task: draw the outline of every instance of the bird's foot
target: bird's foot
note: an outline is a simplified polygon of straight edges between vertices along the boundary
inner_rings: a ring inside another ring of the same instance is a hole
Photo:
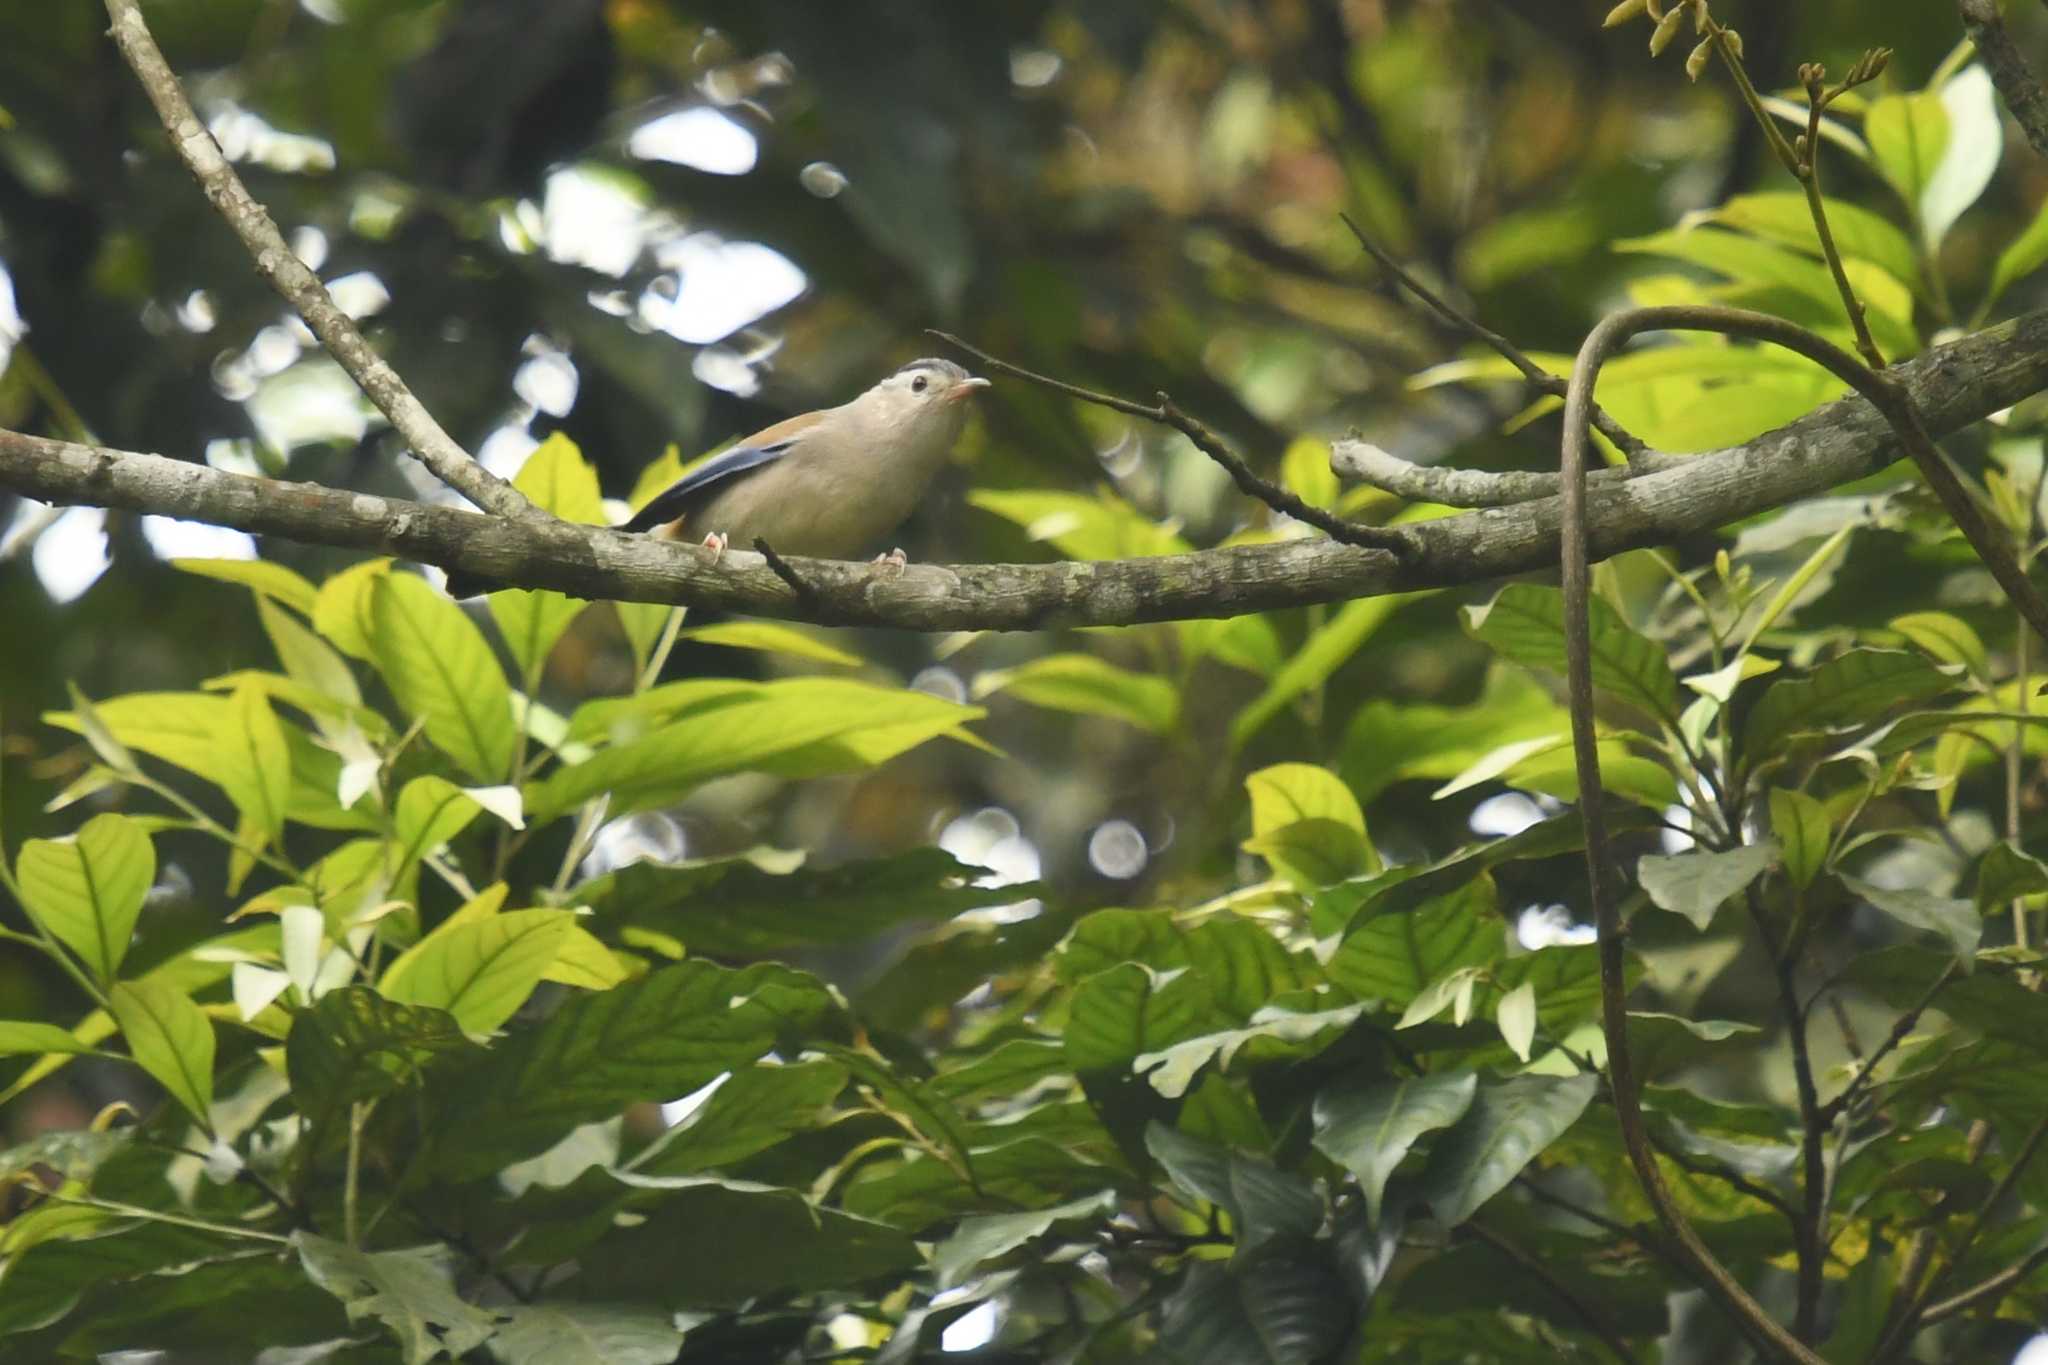
[[[702,547],[711,551],[711,564],[715,566],[721,561],[729,542],[726,533],[714,531],[706,535],[702,542]]]
[[[905,552],[899,547],[885,554],[878,554],[870,564],[871,573],[878,577],[893,579],[901,576],[908,562]]]

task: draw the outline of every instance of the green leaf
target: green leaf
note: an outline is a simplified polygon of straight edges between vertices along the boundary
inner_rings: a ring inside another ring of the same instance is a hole
[[[1460,968],[1489,966],[1505,956],[1505,936],[1492,879],[1481,874],[1407,912],[1377,913],[1347,935],[1326,968],[1330,980],[1360,1000],[1379,1000],[1392,1007],[1405,1008],[1423,989]]]
[[[796,1133],[826,1126],[833,1114],[833,1102],[848,1083],[848,1069],[838,1061],[822,1060],[785,1064],[764,1061],[738,1069],[709,1098],[666,1131],[632,1160],[629,1168],[644,1175],[691,1175],[736,1163]]]
[[[1158,1343],[1173,1365],[1312,1365],[1332,1358],[1357,1314],[1333,1266],[1316,1245],[1285,1247],[1242,1267],[1227,1267],[1214,1262],[1191,1262],[1181,1285],[1162,1307]]]
[[[1787,875],[1799,890],[1805,891],[1824,867],[1830,843],[1831,821],[1826,807],[1820,801],[1796,789],[1772,788],[1769,794],[1772,833],[1781,850]]]
[[[292,781],[291,758],[281,723],[260,689],[244,684],[237,688],[230,701],[230,729],[220,737],[223,784],[244,820],[274,842],[283,832]]]
[[[1697,850],[1671,855],[1643,855],[1638,864],[1638,880],[1645,892],[1658,907],[1688,918],[1697,930],[1706,931],[1720,906],[1750,885],[1778,856],[1777,845],[1767,842],[1720,852]]]
[[[272,599],[309,618],[314,612],[317,594],[312,584],[292,569],[272,561],[199,558],[170,559],[171,567],[194,575],[247,586],[263,599]]]
[[[613,816],[670,803],[710,778],[749,769],[802,777],[864,768],[982,717],[986,712],[912,690],[885,688],[841,679],[803,678],[767,684],[724,698],[724,704],[672,721],[644,737],[608,747],[583,763],[560,769],[528,791],[527,808],[532,819],[545,819],[572,808],[599,792],[611,793]]]
[[[351,1324],[368,1319],[382,1323],[400,1344],[406,1365],[424,1365],[445,1352],[457,1358],[486,1341],[494,1330],[493,1315],[462,1300],[454,1286],[455,1255],[450,1248],[439,1244],[393,1251],[364,1252],[301,1230],[293,1234],[292,1243],[309,1278],[342,1302]]]
[[[327,578],[318,588],[312,618],[315,629],[335,647],[351,657],[374,663],[373,643],[376,633],[373,602],[375,585],[390,573],[392,560],[376,559],[351,566]]]
[[[386,574],[375,579],[370,594],[374,633],[371,644],[376,664],[405,713],[423,722],[427,738],[478,780],[501,782],[511,770],[517,739],[509,689],[488,644],[467,614],[423,580],[410,574]]]
[[[1974,898],[1980,911],[1987,914],[2015,899],[2048,893],[2048,864],[2024,852],[2009,841],[2001,841],[1988,849],[1979,864]]]
[[[161,981],[146,978],[138,981],[114,983],[109,995],[110,1009],[133,1058],[203,1126],[211,1129],[209,1111],[212,1099],[215,1039],[211,1022],[183,991]]]
[[[1312,890],[1381,868],[1379,858],[1367,838],[1363,814],[1355,797],[1339,778],[1327,770],[1310,764],[1289,763],[1270,766],[1246,777],[1246,786],[1251,802],[1253,837],[1241,845],[1247,851],[1265,857],[1279,875],[1302,890]]]
[[[1950,138],[1949,118],[1938,95],[1923,92],[1881,97],[1873,101],[1865,117],[1865,134],[1877,169],[1900,195],[1925,233],[1930,226],[1922,199],[1943,157]]]
[[[483,809],[468,793],[446,778],[430,774],[410,780],[400,792],[394,810],[393,828],[399,865],[412,863],[434,852],[465,829]]]
[[[2028,226],[2002,250],[1995,264],[1989,286],[1979,308],[1980,314],[1986,314],[2011,285],[2030,275],[2048,260],[2048,200],[2044,200]]]
[[[1305,435],[1292,440],[1282,455],[1281,464],[1282,485],[1312,506],[1330,511],[1335,505],[1342,490],[1331,463],[1332,451],[1329,442],[1318,437]]]
[[[1314,1103],[1314,1146],[1328,1157],[1350,1170],[1358,1179],[1366,1197],[1369,1221],[1376,1227],[1381,1221],[1381,1202],[1388,1179],[1420,1137],[1456,1123],[1469,1108],[1476,1092],[1477,1076],[1470,1071],[1452,1071],[1391,1081],[1339,1081],[1319,1092]]]
[[[604,993],[572,997],[540,1024],[497,1041],[481,1064],[461,1070],[433,1094],[442,1113],[432,1168],[451,1179],[474,1178],[541,1151],[580,1124],[609,1117],[631,1102],[668,1100],[691,1092],[727,1071],[750,1064],[784,1040],[811,1036],[838,1007],[826,986],[809,976],[771,962],[736,971],[692,960],[656,970]]]
[[[497,1324],[488,1348],[503,1365],[666,1365],[675,1359],[686,1338],[672,1313],[641,1305],[553,1301],[541,1303],[504,1305],[495,1310]]]
[[[1297,698],[1321,685],[1341,666],[1355,654],[1397,608],[1425,594],[1416,593],[1356,599],[1344,605],[1293,652],[1263,692],[1240,712],[1232,724],[1230,741],[1232,752],[1242,749],[1264,726]]]
[[[530,908],[438,928],[395,960],[379,984],[385,996],[397,1002],[447,1010],[467,1034],[482,1035],[493,1031],[519,1009],[553,963],[576,917],[573,911]]]
[[[1013,668],[984,672],[975,677],[972,694],[977,702],[1001,691],[1030,704],[1066,712],[1109,717],[1155,734],[1170,733],[1178,717],[1180,695],[1171,681],[1157,676],[1131,672],[1092,655],[1073,653],[1043,656]]]
[[[1523,1168],[1576,1122],[1593,1098],[1598,1083],[1595,1075],[1585,1074],[1565,1078],[1537,1075],[1516,1077],[1480,1086],[1470,1107],[1435,1145],[1422,1176],[1422,1190],[1436,1217],[1448,1227],[1460,1225],[1490,1198],[1508,1185]]]
[[[1947,939],[1957,959],[1966,963],[1975,952],[1982,932],[1982,920],[1975,905],[1969,900],[1939,895],[1919,888],[1895,889],[1880,888],[1856,878],[1844,876],[1841,880],[1845,888],[1883,913],[1913,928],[1934,932]]]
[[[1678,717],[1677,682],[1662,648],[1628,627],[1605,600],[1594,596],[1589,604],[1593,684],[1664,723],[1675,725]],[[1516,663],[1562,672],[1565,667],[1562,596],[1556,589],[1533,584],[1511,584],[1485,606],[1465,608],[1466,629],[1473,636]]]
[[[1855,648],[1822,664],[1805,677],[1780,679],[1762,694],[1742,726],[1742,748],[1753,764],[1779,754],[1790,737],[1799,732],[1864,726],[1876,723],[1894,707],[1924,700],[1956,689],[1958,680],[1916,653]]]
[[[55,1025],[32,1021],[0,1020],[0,1055],[43,1054],[64,1054],[83,1055],[93,1052],[94,1048],[66,1029]]]
[[[791,626],[766,621],[732,621],[682,630],[681,637],[701,643],[784,654],[840,667],[861,667],[864,662],[859,656],[834,647],[815,637]]]
[[[866,941],[907,924],[948,919],[967,910],[1012,903],[1042,894],[1036,883],[986,887],[973,884],[984,872],[934,847],[883,858],[851,862],[830,868],[802,867],[786,873],[771,872],[745,856],[684,864],[634,863],[572,888],[570,902],[594,906],[607,923],[651,929],[679,939],[698,952],[735,956],[768,956],[806,948]]]
[[[1990,677],[1987,651],[1977,633],[1963,620],[1946,612],[1928,611],[1901,615],[1888,622],[1888,627],[1942,664],[1963,666],[1975,678],[1986,681]]]
[[[1164,1124],[1154,1121],[1144,1130],[1147,1149],[1182,1191],[1225,1210],[1237,1225],[1238,1255],[1244,1256],[1275,1240],[1311,1238],[1321,1223],[1325,1209],[1313,1183],[1305,1177],[1190,1136]]]
[[[1073,991],[1064,1042],[1068,1065],[1076,1072],[1124,1070],[1141,1054],[1159,1052],[1229,1021],[1218,1013],[1206,983],[1195,973],[1159,973],[1136,963],[1127,963],[1089,977]]]
[[[512,483],[538,507],[572,523],[600,525],[606,521],[597,474],[566,435],[556,431],[529,455]],[[537,679],[559,637],[588,604],[555,591],[509,588],[490,593],[486,603],[525,680]]]
[[[1170,527],[1150,522],[1128,504],[1106,492],[1095,497],[1072,493],[983,489],[968,494],[968,502],[1017,525],[1034,541],[1047,541],[1071,560],[1102,560],[1187,553],[1192,547]]]
[[[1909,236],[1876,213],[1839,198],[1830,198],[1827,204],[1828,224],[1840,252],[1872,262],[1902,282],[1913,283],[1919,276],[1919,261]],[[1734,196],[1708,214],[1713,219],[1817,257],[1822,253],[1806,195],[1792,190]]]
[[[1062,1223],[1078,1225],[1077,1231],[1088,1232],[1117,1210],[1118,1200],[1114,1191],[1104,1190],[1047,1209],[1011,1214],[997,1214],[962,1219],[952,1234],[935,1247],[930,1258],[941,1290],[949,1289],[966,1281],[985,1264],[1037,1239]]]
[[[1257,1010],[1248,1026],[1207,1033],[1177,1043],[1161,1052],[1141,1054],[1132,1060],[1133,1070],[1143,1073],[1154,1090],[1169,1099],[1181,1098],[1202,1068],[1212,1062],[1227,1069],[1236,1053],[1248,1044],[1261,1044],[1259,1060],[1268,1061],[1283,1055],[1304,1055],[1307,1049],[1263,1045],[1304,1043],[1333,1028],[1348,1027],[1363,1010],[1362,1004],[1305,1014],[1270,1006]]]
[[[287,1073],[302,1111],[310,1114],[378,1098],[421,1082],[426,1065],[437,1055],[477,1051],[450,1014],[440,1009],[418,1007],[389,1000],[370,987],[358,985],[330,991],[295,1015],[284,1047]]]
[[[809,1293],[885,1280],[922,1263],[916,1243],[898,1228],[814,1203],[795,1190],[707,1177],[646,1178],[628,1175],[625,1183],[660,1196],[637,1226],[619,1228],[577,1258],[582,1271],[575,1284],[615,1301],[648,1302],[679,1310],[737,1306],[746,1300],[796,1291]]]
[[[1713,1045],[1737,1038],[1747,1041],[1760,1036],[1761,1030],[1751,1024],[1719,1020],[1694,1020],[1675,1015],[1649,1011],[1628,1012],[1628,1033],[1632,1063],[1640,1076],[1647,1078],[1667,1075],[1689,1064],[1714,1059]]]
[[[26,910],[49,934],[75,954],[100,983],[112,982],[126,953],[156,869],[155,851],[141,825],[127,817],[112,813],[96,816],[74,835],[54,840],[27,840],[19,854],[15,870]]]

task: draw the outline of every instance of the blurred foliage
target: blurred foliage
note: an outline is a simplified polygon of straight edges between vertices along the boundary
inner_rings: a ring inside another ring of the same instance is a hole
[[[10,897],[0,957],[6,1359],[154,1348],[211,1360],[326,1342],[328,1360],[923,1360],[977,1313],[987,1360],[1353,1361],[1595,1358],[1584,1302],[1648,1360],[1732,1359],[1734,1335],[1630,1229],[1647,1216],[1598,1095],[1593,950],[1568,928],[1583,893],[1553,591],[1537,583],[1142,629],[942,640],[713,621],[511,591],[459,609],[407,568],[267,542],[260,561],[163,562],[137,518],[109,515],[107,574],[61,605],[24,534],[0,569],[0,805]],[[1324,441],[1352,428],[1418,462],[1538,469],[1555,463],[1550,407],[1387,295],[1336,215],[1347,211],[1491,324],[1550,362],[1622,302],[1729,299],[1848,335],[1798,201],[1718,72],[1693,85],[1588,5],[1306,0],[787,6],[635,0],[159,0],[146,8],[169,58],[261,197],[451,432],[510,468],[565,516],[644,495],[643,466],[857,390],[946,327],[1031,368],[1142,397],[1164,388],[1313,503],[1392,514],[1329,481]],[[1603,759],[1635,877],[1636,1046],[1669,1176],[1713,1247],[1774,1307],[1788,1303],[1801,1122],[1786,1037],[1810,1032],[1834,1153],[1823,1313],[1833,1358],[1864,1359],[1912,1238],[1925,1232],[1944,1294],[2034,1260],[2048,1233],[2039,1047],[2042,868],[2041,700],[2006,607],[1932,503],[1894,473],[1599,573]],[[342,486],[438,497],[265,291],[170,154],[91,5],[0,4],[0,253],[26,326],[0,379],[0,422]],[[2040,299],[2042,172],[2004,136],[1945,6],[1729,5],[1760,85],[1882,43],[1899,52],[1826,152],[1837,234],[1888,358]],[[925,559],[1099,558],[1290,534],[1179,439],[1006,382],[905,539]],[[1780,354],[1684,338],[1619,358],[1600,398],[1655,446],[1703,450],[1782,425],[1838,390]],[[1949,447],[2030,553],[2040,532],[2041,418],[2029,403]],[[1922,1359],[2005,1361],[2044,1307],[2038,1272],[1926,1335]],[[795,269],[802,297],[717,329],[732,293]],[[716,170],[635,154],[664,125]],[[645,1107],[724,1078],[666,1132]],[[1938,987],[1868,1082],[1855,1064]],[[1805,992],[1789,1019],[1771,966],[1786,946]],[[143,1123],[101,1107],[156,1098]]]

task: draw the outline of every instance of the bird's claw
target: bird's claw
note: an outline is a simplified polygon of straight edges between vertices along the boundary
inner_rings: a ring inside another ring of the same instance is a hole
[[[899,547],[885,554],[878,554],[871,563],[871,571],[879,577],[894,578],[902,574],[908,562],[905,552]]]
[[[714,531],[706,535],[701,546],[711,551],[711,564],[715,566],[721,561],[729,542],[726,533]]]

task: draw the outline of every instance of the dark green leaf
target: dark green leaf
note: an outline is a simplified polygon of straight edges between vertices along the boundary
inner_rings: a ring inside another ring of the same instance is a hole
[[[550,1302],[504,1305],[497,1310],[498,1325],[488,1344],[493,1355],[505,1365],[667,1365],[676,1358],[686,1334],[675,1325],[674,1314],[643,1306],[620,1304]]]
[[[1826,807],[1816,799],[1794,789],[1773,787],[1769,795],[1772,832],[1783,856],[1787,875],[1798,889],[1805,890],[1824,867],[1831,833],[1831,823]]]
[[[286,1067],[298,1105],[309,1114],[379,1097],[418,1082],[429,1059],[447,1053],[475,1053],[479,1050],[465,1037],[454,1017],[441,1010],[395,1003],[368,986],[353,986],[329,992],[295,1016],[285,1046]]]
[[[1590,600],[1590,629],[1594,685],[1666,724],[1676,724],[1678,685],[1662,647],[1631,629],[1605,600],[1597,597]],[[1465,609],[1468,632],[1506,657],[1524,665],[1562,671],[1565,666],[1562,595],[1555,589],[1533,584],[1511,584],[1485,606]]]
[[[440,1245],[367,1253],[304,1231],[292,1238],[308,1277],[341,1301],[352,1324],[369,1318],[383,1324],[399,1342],[407,1365],[423,1365],[446,1350],[458,1356],[488,1340],[494,1327],[491,1315],[459,1298],[452,1279],[456,1257],[451,1249]]]
[[[2001,841],[1988,849],[1979,864],[1974,898],[1980,912],[1987,914],[2015,899],[2048,892],[2048,865],[2019,849],[2009,841]]]
[[[463,1069],[433,1093],[444,1116],[433,1168],[450,1178],[473,1178],[543,1150],[579,1124],[610,1116],[633,1101],[670,1099],[689,1093],[725,1071],[751,1063],[782,1040],[820,1028],[836,1007],[823,983],[775,963],[734,970],[694,960],[659,969],[606,992],[572,998],[540,1025],[517,1032],[494,1046],[482,1064]]]
[[[1919,701],[1956,689],[1959,681],[1916,652],[1857,649],[1846,652],[1814,669],[1808,677],[1777,680],[1765,691],[1742,725],[1742,746],[1752,765],[1778,755],[1790,736],[1805,731],[1858,727],[1874,724],[1896,706]]]
[[[1672,855],[1645,855],[1638,862],[1638,880],[1645,893],[1660,908],[1685,916],[1699,931],[1706,931],[1719,907],[1752,883],[1777,858],[1778,848],[1768,841],[1721,852],[1698,850]]]
[[[1480,1086],[1470,1108],[1435,1144],[1422,1177],[1422,1193],[1439,1221],[1455,1227],[1511,1182],[1524,1167],[1577,1121],[1597,1090],[1597,1077],[1584,1074],[1567,1078],[1526,1075]]]
[[[1477,1076],[1469,1071],[1455,1071],[1391,1081],[1337,1082],[1318,1094],[1314,1103],[1315,1147],[1356,1175],[1365,1193],[1370,1223],[1377,1225],[1381,1221],[1380,1205],[1388,1179],[1417,1140],[1429,1132],[1449,1127],[1465,1114],[1476,1092]]]
[[[1967,962],[1976,949],[1982,930],[1982,919],[1975,905],[1967,899],[1944,896],[1920,888],[1884,889],[1845,875],[1841,880],[1846,889],[1885,914],[1911,927],[1937,933],[1947,939],[1958,959]]]

